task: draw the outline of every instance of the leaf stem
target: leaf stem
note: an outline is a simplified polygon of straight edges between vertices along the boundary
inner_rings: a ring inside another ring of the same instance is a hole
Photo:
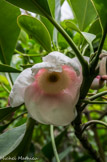
[[[106,127],[107,127],[107,123],[106,123],[102,121],[96,120],[92,120],[90,121],[89,121],[83,125],[82,132],[83,133],[86,129],[88,127],[91,125],[96,124],[100,124],[105,126]]]
[[[15,49],[15,52],[21,55],[21,56],[28,57],[38,57],[47,55],[47,53],[45,54],[26,54],[19,51]]]
[[[8,88],[1,82],[0,85],[1,83],[1,85],[8,94],[10,94],[10,92]]]
[[[59,162],[60,162],[57,150],[55,143],[54,137],[54,133],[53,129],[54,131],[54,126],[52,125],[50,125],[50,131],[52,143],[52,145],[55,157],[56,157],[56,161]]]

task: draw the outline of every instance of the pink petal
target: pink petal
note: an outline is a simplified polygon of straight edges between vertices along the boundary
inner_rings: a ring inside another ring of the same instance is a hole
[[[33,83],[29,86],[26,89],[24,97],[25,101],[25,104],[28,110],[28,111],[32,117],[34,119],[41,123],[48,124],[52,124],[58,126],[58,125],[62,125],[63,126],[68,124],[74,120],[76,116],[76,111],[75,106],[77,102],[79,97],[80,87],[82,81],[80,76],[78,76],[72,67],[69,67],[65,65],[62,67],[63,71],[62,73],[56,72],[59,74],[57,75],[62,75],[63,72],[62,84],[59,84],[60,82],[60,78],[58,82],[59,83],[49,83],[48,87],[47,84],[46,79],[45,77],[51,74],[51,72],[49,72],[45,69],[41,69],[36,75],[35,77],[36,79],[34,83]],[[59,91],[58,88],[55,87],[54,84],[61,86]],[[53,87],[56,88],[56,92],[58,93],[53,93],[55,92],[53,88]],[[63,77],[67,76],[67,80]],[[42,84],[46,85],[46,87],[42,85],[40,85]],[[51,91],[47,89],[52,89],[52,91]],[[40,84],[40,80],[42,83]],[[44,76],[43,78],[41,77]]]

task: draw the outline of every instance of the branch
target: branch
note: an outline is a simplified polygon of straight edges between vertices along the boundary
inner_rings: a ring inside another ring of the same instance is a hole
[[[93,125],[91,128],[91,129],[94,133],[94,138],[96,142],[98,149],[100,157],[101,158],[103,162],[105,161],[105,157],[102,145],[99,138],[96,127],[96,125]],[[86,114],[85,112],[86,117],[89,121],[92,120],[90,116],[90,114],[88,110],[86,108]],[[104,126],[103,128],[105,128]]]
[[[88,104],[107,104],[107,101],[90,101],[89,99],[85,99],[83,100],[79,100],[82,102]]]
[[[101,92],[94,95],[88,98],[90,100],[94,100],[98,98],[99,97],[103,97],[101,96],[107,95],[107,91],[103,91],[105,92]]]
[[[103,117],[107,115],[107,111],[106,109],[98,119],[99,120],[101,120]]]
[[[89,142],[87,138],[87,136],[83,135],[81,131],[82,131],[82,128],[80,124],[79,123],[77,124],[73,123],[76,125],[74,125],[75,133],[76,136],[79,140],[83,146],[89,153],[93,158],[94,160],[95,158],[96,162],[102,162],[101,158],[100,157],[96,151]]]
[[[82,132],[81,130],[82,134],[86,129],[88,127],[91,125],[96,124],[100,124],[105,126],[106,128],[107,126],[107,124],[105,122],[97,120],[92,120],[90,121],[89,121],[83,125]]]
[[[94,95],[94,96],[89,97],[88,99],[92,101],[93,100],[97,98],[107,94],[107,91],[106,91],[99,93]],[[82,111],[83,111],[85,107],[90,103],[88,102],[84,102],[86,103],[82,105],[80,109]],[[91,102],[90,104],[95,104]],[[98,101],[97,104],[99,104]]]

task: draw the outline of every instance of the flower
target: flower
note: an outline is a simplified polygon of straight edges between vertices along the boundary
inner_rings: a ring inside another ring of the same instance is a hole
[[[107,51],[105,51],[103,50],[99,57],[100,58],[99,67],[99,75],[94,79],[90,88],[94,90],[97,90],[103,87],[104,87],[104,86],[107,81]]]
[[[43,57],[43,62],[41,63],[36,64],[31,68],[26,69],[22,72],[20,74],[16,80],[10,94],[10,105],[13,107],[21,105],[23,103],[25,103],[27,109],[31,117],[41,123],[46,124],[52,124],[58,126],[63,126],[67,125],[75,119],[76,115],[76,109],[75,107],[78,101],[79,96],[80,92],[80,88],[82,81],[82,69],[78,63],[77,59],[71,59],[63,54],[55,51],[47,55],[48,56]]]
[[[97,77],[96,75],[96,77],[93,81],[90,88],[94,90],[97,90],[101,88],[105,85],[105,79],[102,79],[105,77],[103,76],[98,75]]]

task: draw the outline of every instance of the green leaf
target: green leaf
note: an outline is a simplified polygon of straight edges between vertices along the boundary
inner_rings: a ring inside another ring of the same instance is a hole
[[[59,0],[61,1],[61,4],[62,6],[65,0]]]
[[[51,12],[49,8],[48,0],[5,0],[19,7],[20,8],[22,8],[29,11],[42,15],[45,15],[45,13],[51,16]]]
[[[42,149],[43,154],[49,159],[51,160],[54,155],[53,151],[52,142],[50,141],[49,143],[45,145]],[[66,129],[58,135],[55,139],[56,146],[58,147],[60,144],[62,140],[65,135],[67,130]]]
[[[100,18],[103,29],[105,29],[106,26],[107,28],[107,0],[90,0],[92,1],[94,6],[97,11],[98,14]]]
[[[93,52],[92,41],[97,37],[93,34],[85,32],[81,32],[79,28],[71,21],[66,21],[65,23],[67,27],[68,27],[76,31],[84,37],[84,38],[88,43],[90,45],[91,53]]]
[[[44,25],[45,25],[49,32],[51,37],[51,39],[53,39],[53,35],[54,27],[46,17],[40,16],[40,21],[42,21]]]
[[[99,19],[96,19],[91,25],[89,29],[89,33],[91,33],[95,35],[97,36],[95,37],[100,37],[101,39],[102,31],[101,25]]]
[[[61,7],[60,0],[48,0],[49,4],[50,12],[51,10],[52,15],[58,23],[60,22],[61,14]],[[50,34],[52,39],[53,39],[53,42],[57,43],[58,32],[56,28],[54,28],[54,27],[47,18],[41,16],[40,18],[43,23],[44,23],[48,30]]]
[[[21,71],[12,67],[8,65],[2,64],[0,64],[0,72],[6,72],[13,73],[17,73],[21,72]]]
[[[81,31],[84,31],[87,27],[94,19],[96,17],[96,13],[94,8],[90,0],[68,0],[69,3],[73,11],[78,23],[79,27]]]
[[[22,125],[18,127],[12,129],[0,135],[0,148],[3,148],[1,149],[0,150],[0,158],[7,156],[10,152],[11,152],[19,145],[23,138],[25,131],[26,127],[25,123],[24,125]]]
[[[66,19],[65,24],[67,27],[72,29],[73,30],[77,31],[77,32],[81,33],[81,31],[77,26],[76,24],[69,20],[67,20]]]
[[[35,124],[35,120],[34,120],[31,118],[29,118],[27,123],[26,126],[26,130],[24,132],[23,138],[21,138],[20,143],[19,142],[16,148],[15,146],[15,149],[11,151],[9,155],[7,156],[14,157],[14,155],[17,159],[19,156],[25,157],[29,149],[31,142],[33,132]]]
[[[10,114],[13,112],[15,112],[19,107],[20,106],[16,107],[12,108],[13,107],[0,108],[0,121],[4,119]]]
[[[16,46],[16,44],[20,30],[17,24],[17,16],[21,15],[20,14],[20,10],[14,6],[10,4],[3,0],[0,0],[0,58],[3,63],[10,64],[11,58],[13,54],[15,46]]]
[[[52,51],[51,46],[51,38],[49,33],[47,29],[43,23],[39,20],[36,18],[34,18],[30,16],[22,15],[23,16],[19,16],[18,19],[18,23],[20,27],[24,30],[33,38],[38,41],[41,45],[46,51],[50,52]]]

